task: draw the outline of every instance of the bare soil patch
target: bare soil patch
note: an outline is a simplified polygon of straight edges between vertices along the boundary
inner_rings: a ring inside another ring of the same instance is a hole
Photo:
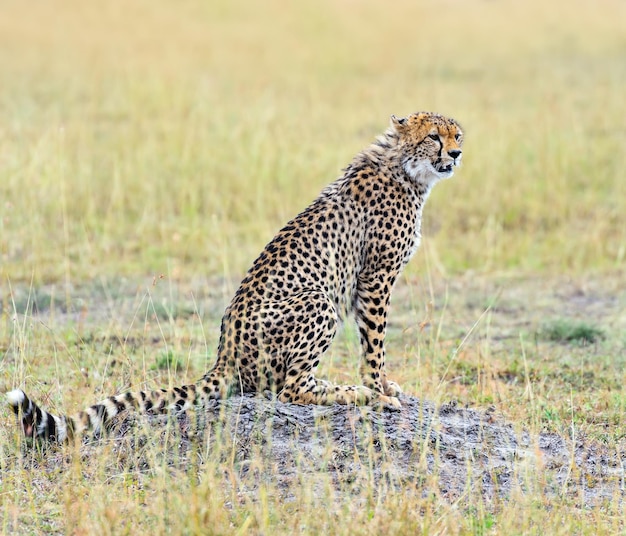
[[[337,492],[349,493],[373,481],[379,490],[412,487],[426,493],[436,493],[451,500],[461,499],[468,494],[479,494],[489,502],[510,498],[541,481],[543,489],[534,491],[547,498],[567,495],[583,508],[626,496],[625,475],[626,455],[581,437],[567,438],[551,433],[529,434],[496,415],[494,407],[481,411],[450,403],[439,406],[402,394],[400,411],[378,410],[369,407],[321,406],[298,406],[259,396],[237,396],[198,411],[193,415],[146,417],[129,414],[118,416],[112,436],[105,440],[113,445],[116,468],[148,474],[165,460],[170,467],[188,471],[201,465],[202,454],[219,440],[223,452],[232,452],[239,480],[251,494],[263,480],[273,482],[286,501],[292,497],[291,491],[305,481],[315,485],[317,475],[331,476]],[[25,454],[25,463],[43,463],[50,472],[70,467],[71,463],[63,449],[53,449],[37,462]],[[104,440],[86,442],[81,449],[82,457],[97,456]],[[159,456],[154,457],[155,437],[161,448]]]

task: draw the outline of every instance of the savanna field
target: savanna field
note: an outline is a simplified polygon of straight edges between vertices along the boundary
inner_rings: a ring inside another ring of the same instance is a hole
[[[424,445],[407,481],[375,478],[374,461],[360,458],[362,469],[354,481],[339,481],[322,471],[300,473],[286,486],[255,442],[242,463],[237,437],[220,436],[177,458],[176,425],[143,435],[134,449],[121,448],[114,434],[87,444],[33,449],[25,444],[7,405],[0,409],[0,529],[6,534],[620,534],[626,532],[626,373],[626,5],[618,0],[528,1],[254,1],[5,1],[0,4],[0,386],[3,392],[19,386],[54,413],[73,412],[111,393],[194,382],[214,361],[221,315],[243,275],[262,247],[388,125],[389,116],[430,109],[459,120],[465,132],[463,164],[453,178],[436,186],[425,207],[422,245],[396,286],[389,321],[387,365],[390,376],[420,400],[484,411],[528,439],[527,453],[507,492],[485,494],[469,476],[465,489],[454,493],[441,487],[438,445]],[[359,336],[349,322],[319,368],[319,376],[340,383],[358,383]],[[552,483],[538,435],[562,438],[567,455]],[[594,452],[609,469],[591,473],[574,452]]]

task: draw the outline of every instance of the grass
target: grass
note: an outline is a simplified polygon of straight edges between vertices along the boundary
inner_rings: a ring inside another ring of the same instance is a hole
[[[238,438],[223,436],[185,461],[179,458],[175,433],[150,431],[133,448],[105,440],[76,452],[72,446],[40,452],[20,449],[19,435],[9,415],[0,431],[2,450],[4,530],[40,533],[59,532],[202,532],[209,526],[214,533],[321,532],[369,534],[383,531],[462,534],[533,533],[543,526],[552,527],[554,533],[609,534],[621,530],[621,498],[581,509],[577,490],[555,495],[546,492],[540,466],[520,466],[528,487],[516,489],[512,496],[483,501],[478,493],[452,498],[439,491],[437,470],[416,469],[417,479],[394,485],[374,481],[366,462],[357,481],[334,482],[322,472],[312,474],[308,459],[302,459],[302,481],[293,483],[286,497],[275,469],[263,454],[261,437],[248,458],[249,470],[233,454]],[[546,431],[596,444],[610,452],[623,452],[626,436],[623,420],[626,400],[621,393],[625,348],[622,336],[624,302],[613,302],[611,285],[621,281],[607,277],[600,286],[588,289],[589,302],[571,307],[576,298],[575,284],[557,279],[545,281],[544,303],[527,306],[526,297],[538,288],[535,278],[488,277],[454,281],[461,289],[447,289],[449,281],[433,279],[434,304],[426,310],[427,281],[411,277],[400,282],[396,293],[389,338],[389,370],[407,391],[438,403],[450,400],[478,408],[494,406],[498,415],[533,434]],[[121,282],[112,282],[98,293],[91,287],[84,291],[94,297],[81,325],[73,316],[74,309],[4,317],[0,334],[6,351],[2,375],[13,384],[23,378],[27,388],[51,409],[76,408],[105,394],[127,389],[192,381],[205,371],[215,349],[222,298],[197,289],[196,310],[209,311],[203,316],[161,317],[151,305],[173,295],[172,309],[185,309],[193,287],[146,278],[133,295]],[[605,326],[605,338],[592,345],[566,345],[534,337],[548,311],[565,309],[592,317]],[[356,381],[355,332],[349,325],[321,366],[320,375],[342,382]],[[47,460],[54,456],[59,462],[51,468]],[[116,312],[111,317],[99,307]]]
[[[7,386],[22,385],[48,408],[80,408],[85,401],[132,387],[152,387],[195,380],[210,366],[216,346],[220,313],[249,264],[277,229],[313,198],[387,123],[389,115],[434,109],[458,119],[467,131],[463,166],[454,179],[438,186],[428,201],[423,229],[424,242],[394,296],[388,348],[391,374],[408,391],[437,402],[455,399],[472,406],[494,406],[518,427],[567,435],[571,429],[617,452],[624,452],[625,263],[624,116],[624,4],[616,0],[557,2],[336,2],[299,3],[184,0],[175,4],[138,0],[93,4],[71,0],[31,4],[7,0],[0,21],[0,378]],[[47,473],[35,470],[44,453],[21,454],[11,417],[5,414],[0,432],[0,504],[3,532],[262,533],[315,532],[459,534],[527,533],[608,534],[623,531],[621,498],[589,510],[577,507],[573,496],[547,497],[538,470],[534,486],[507,501],[489,504],[472,495],[452,503],[435,491],[433,474],[418,486],[396,490],[367,485],[338,491],[321,475],[317,494],[305,482],[293,500],[285,501],[271,479],[253,489],[227,455],[228,445],[202,455],[200,467],[179,469],[161,462],[145,473],[120,463],[114,445],[102,444],[85,460],[68,450],[69,464]],[[356,334],[348,328],[319,373],[340,382],[356,381]],[[552,333],[588,344],[561,344]],[[159,445],[153,444],[145,452],[158,459]]]
[[[290,216],[307,204],[387,124],[389,115],[422,109],[437,110],[457,118],[467,128],[466,160],[457,180],[441,185],[430,199],[424,229],[439,268],[449,271],[618,269],[625,264],[622,181],[624,131],[614,119],[625,116],[621,89],[626,73],[619,13],[624,6],[611,0],[602,11],[580,0],[576,5],[504,2],[479,7],[468,3],[452,6],[443,28],[431,22],[442,17],[436,2],[399,2],[393,9],[370,2],[360,4],[324,2],[313,8],[291,8],[280,2],[185,2],[174,8],[132,1],[121,14],[112,6],[94,10],[68,0],[62,8],[43,2],[34,13],[17,1],[7,2],[2,24],[0,135],[0,197],[4,200],[0,245],[3,279],[43,282],[82,280],[104,275],[163,274],[189,278],[200,273],[231,275],[245,272],[252,256]],[[57,24],[46,25],[53,14]]]
[[[604,334],[602,330],[595,326],[583,322],[577,323],[564,319],[560,319],[548,325],[539,333],[550,341],[583,344],[592,344],[604,338]]]

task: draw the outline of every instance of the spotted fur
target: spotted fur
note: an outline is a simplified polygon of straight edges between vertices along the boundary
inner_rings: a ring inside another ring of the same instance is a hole
[[[101,430],[119,412],[131,408],[144,413],[161,413],[171,409],[184,410],[207,399],[223,398],[234,392],[259,392],[273,390],[281,401],[299,404],[364,404],[375,402],[384,407],[399,407],[400,387],[386,377],[384,343],[391,292],[397,278],[420,244],[423,206],[434,184],[452,175],[462,156],[463,131],[456,121],[434,113],[420,112],[401,118],[392,117],[388,130],[354,158],[341,177],[324,189],[311,205],[283,227],[255,260],[223,316],[216,363],[197,383],[171,389],[112,396],[73,416],[56,417],[39,408],[19,389],[8,394],[9,403],[21,418],[22,429],[27,436],[62,441],[89,430]],[[359,331],[362,354],[360,370],[363,385],[334,385],[315,376],[314,371],[335,337],[340,321],[353,314]]]

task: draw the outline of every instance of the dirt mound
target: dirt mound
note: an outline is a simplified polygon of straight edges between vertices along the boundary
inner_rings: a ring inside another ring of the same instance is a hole
[[[137,446],[149,442],[150,434],[155,434],[176,451],[176,464],[189,463],[197,443],[209,448],[216,440],[232,452],[240,475],[256,473],[251,480],[269,478],[289,496],[290,487],[301,482],[304,475],[329,474],[339,489],[373,480],[393,487],[435,485],[438,493],[453,499],[467,493],[480,493],[487,500],[497,497],[507,498],[515,490],[523,491],[539,484],[546,495],[568,493],[583,505],[591,505],[624,493],[624,458],[599,445],[546,433],[533,437],[526,432],[518,433],[492,411],[481,412],[449,403],[439,407],[410,396],[401,396],[402,408],[398,411],[378,411],[369,407],[348,407],[336,405],[330,407],[290,405],[260,397],[239,396],[214,404],[194,416],[179,416],[175,444],[165,437],[167,417],[151,417],[147,432],[140,426],[146,419],[127,415],[119,419],[114,433],[118,454],[145,469],[151,465],[147,458],[137,459]]]

